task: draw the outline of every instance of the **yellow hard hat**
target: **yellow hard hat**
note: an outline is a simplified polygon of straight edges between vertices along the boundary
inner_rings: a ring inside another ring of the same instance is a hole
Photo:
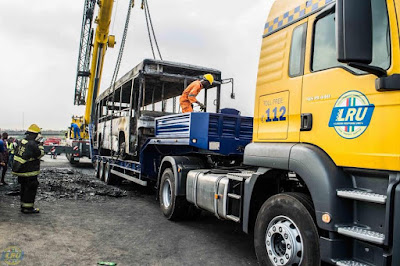
[[[212,74],[206,74],[202,77],[206,80],[209,81],[210,85],[212,85],[214,81],[214,78]]]
[[[27,132],[36,133],[40,133],[41,131],[41,130],[38,125],[34,124],[30,125],[27,131]]]

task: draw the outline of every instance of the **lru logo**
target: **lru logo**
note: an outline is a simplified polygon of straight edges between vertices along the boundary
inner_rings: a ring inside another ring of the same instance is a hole
[[[368,99],[365,95],[360,92],[356,91],[349,91],[339,97],[332,111],[329,123],[329,127],[334,127],[337,133],[344,138],[351,139],[356,138],[363,134],[369,125],[374,111],[375,106],[369,103]]]
[[[360,107],[354,108],[352,107],[336,108],[333,110],[337,109],[337,117],[336,119],[337,125],[341,122],[344,124],[353,124],[351,123],[344,123],[345,122],[352,122],[357,121],[355,122],[360,122],[364,121],[368,111],[370,109],[370,105],[365,107]],[[373,105],[372,108],[374,108]]]

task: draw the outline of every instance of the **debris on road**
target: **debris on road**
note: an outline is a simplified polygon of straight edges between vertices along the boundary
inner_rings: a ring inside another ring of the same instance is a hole
[[[128,196],[128,191],[124,189],[107,185],[102,181],[94,178],[93,174],[86,174],[78,169],[64,168],[43,168],[38,178],[40,184],[38,189],[36,198],[37,200],[52,201],[59,199],[90,200],[95,201],[105,197],[112,197],[116,198]],[[19,185],[15,177],[10,177],[15,179],[7,188],[2,189],[7,196],[19,196]],[[133,189],[128,187],[129,191]]]
[[[106,185],[105,183],[95,178],[91,175],[86,175],[75,169],[61,168],[43,168],[39,180],[40,184],[38,192],[37,198],[41,200],[51,200],[55,198],[61,198],[91,200],[95,200],[101,197],[107,196],[114,197],[122,197],[127,196],[127,191],[119,188]]]

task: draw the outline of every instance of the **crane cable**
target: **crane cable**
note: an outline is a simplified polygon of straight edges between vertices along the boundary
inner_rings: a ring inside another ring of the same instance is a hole
[[[142,9],[144,9],[145,13],[146,24],[149,38],[151,48],[154,60],[156,58],[152,41],[152,37],[153,37],[156,48],[157,48],[158,54],[161,60],[163,60],[158,43],[155,32],[154,27],[152,21],[150,12],[148,2],[147,0],[142,0]]]
[[[113,106],[112,110],[111,119],[110,130],[110,134],[111,138],[112,138],[113,134],[112,133],[112,121],[114,116],[114,112],[115,92],[115,84],[119,71],[121,63],[125,45],[126,40],[129,26],[131,11],[134,5],[134,0],[130,0],[128,9],[122,38],[119,52],[113,75],[111,81],[110,87],[112,87],[112,106]],[[112,139],[111,140],[111,144],[113,147],[112,142],[113,144]],[[111,149],[112,151],[112,146]],[[120,148],[119,146],[118,149]]]
[[[116,65],[114,71],[111,81],[110,88],[114,84],[117,78],[121,63],[125,45],[126,40],[129,26],[131,10],[133,8],[134,0],[130,0],[126,19],[125,25],[121,42],[121,44],[119,52],[117,59]]]
[[[150,31],[148,17],[146,9],[147,10],[146,6],[148,5],[145,5],[145,1],[143,1],[142,4],[142,9],[144,9],[145,13],[146,24],[147,28],[148,35],[151,48],[151,51],[153,55],[153,59],[157,59],[156,58],[153,45],[152,40],[151,33]]]

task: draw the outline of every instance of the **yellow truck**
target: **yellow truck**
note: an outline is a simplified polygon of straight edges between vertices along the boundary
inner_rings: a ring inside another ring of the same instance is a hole
[[[248,189],[250,200],[250,224],[252,212],[258,213],[254,231],[256,253],[261,264],[272,265],[318,265],[319,260],[338,265],[400,265],[400,137],[400,123],[396,120],[400,114],[400,51],[399,40],[400,0],[276,0],[271,10],[265,27],[260,58],[256,93],[253,143],[245,147],[244,164],[261,167],[256,173],[264,172],[255,180],[250,181],[255,184]]]

